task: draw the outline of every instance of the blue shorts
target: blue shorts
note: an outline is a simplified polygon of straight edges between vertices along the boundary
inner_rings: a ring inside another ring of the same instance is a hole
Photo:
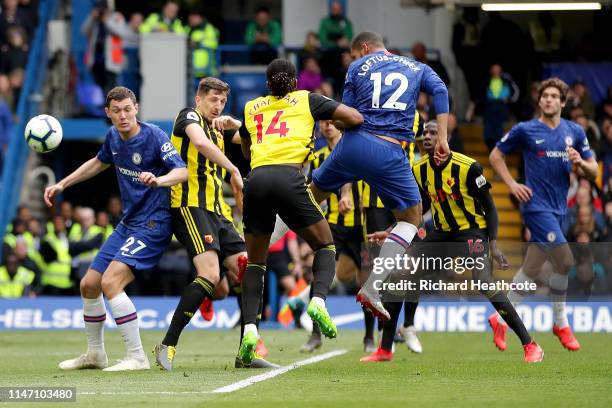
[[[117,225],[115,229],[101,248],[91,264],[91,268],[101,273],[105,272],[112,260],[121,262],[136,270],[145,270],[156,266],[159,260],[170,242],[172,234],[171,229],[171,222],[169,220],[164,222],[157,222],[151,226],[129,227],[121,223]]]
[[[347,131],[328,157],[318,169],[314,170],[312,177],[313,182],[320,190],[328,192],[337,192],[345,183],[361,180],[365,180],[381,199],[387,209],[392,210],[401,210],[415,206],[421,201],[420,193],[412,172],[407,153],[400,145],[387,141],[364,131]]]
[[[530,242],[549,244],[562,244],[567,242],[562,230],[563,215],[557,214],[550,212],[523,212],[522,216],[525,224],[528,228],[531,234]]]

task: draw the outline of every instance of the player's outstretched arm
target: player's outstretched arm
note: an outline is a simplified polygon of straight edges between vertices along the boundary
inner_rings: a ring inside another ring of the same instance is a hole
[[[93,177],[108,168],[109,164],[102,162],[96,156],[83,164],[69,175],[57,183],[46,188],[44,195],[44,200],[47,206],[51,207],[53,204],[53,198],[62,192],[67,188],[73,185],[81,182]]]
[[[512,176],[505,162],[505,154],[498,148],[496,146],[490,154],[489,159],[491,165],[497,174],[499,174],[502,179],[508,186],[511,192],[520,202],[524,203],[530,200],[532,196],[532,191],[530,188],[523,184],[518,183]]]
[[[157,177],[153,174],[149,172],[142,172],[139,176],[140,181],[146,185],[153,187],[168,187],[187,181],[188,177],[188,173],[187,168],[183,167],[175,168],[171,170],[166,174],[162,176]]]

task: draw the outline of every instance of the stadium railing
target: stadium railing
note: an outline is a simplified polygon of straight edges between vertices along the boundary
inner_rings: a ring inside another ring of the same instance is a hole
[[[27,122],[30,118],[38,113],[39,105],[42,99],[42,86],[47,67],[47,24],[57,13],[58,0],[42,0],[39,4],[39,23],[32,42],[27,64],[24,83],[19,98],[16,115],[18,119],[18,123],[14,128],[3,165],[0,181],[0,237],[3,237],[8,223],[14,215],[19,201],[28,156],[30,152],[23,136]]]

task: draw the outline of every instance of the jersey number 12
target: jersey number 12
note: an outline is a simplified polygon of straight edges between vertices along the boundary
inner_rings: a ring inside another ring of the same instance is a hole
[[[399,86],[383,104],[382,108],[386,109],[405,110],[408,104],[398,101],[401,96],[405,93],[408,88],[408,80],[406,76],[400,73],[394,72],[385,76],[384,83],[385,86],[390,86],[397,80],[399,80]],[[372,104],[372,108],[380,108],[380,97],[382,85],[382,72],[375,72],[370,75],[370,80],[374,82],[373,87]]]

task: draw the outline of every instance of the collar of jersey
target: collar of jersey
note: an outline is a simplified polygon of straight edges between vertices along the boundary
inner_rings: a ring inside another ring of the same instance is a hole
[[[453,152],[451,151],[449,154],[448,158],[442,163],[438,166],[435,162],[434,157],[433,155],[429,155],[429,161],[432,168],[436,170],[443,170],[448,164],[452,160],[452,156]]]

